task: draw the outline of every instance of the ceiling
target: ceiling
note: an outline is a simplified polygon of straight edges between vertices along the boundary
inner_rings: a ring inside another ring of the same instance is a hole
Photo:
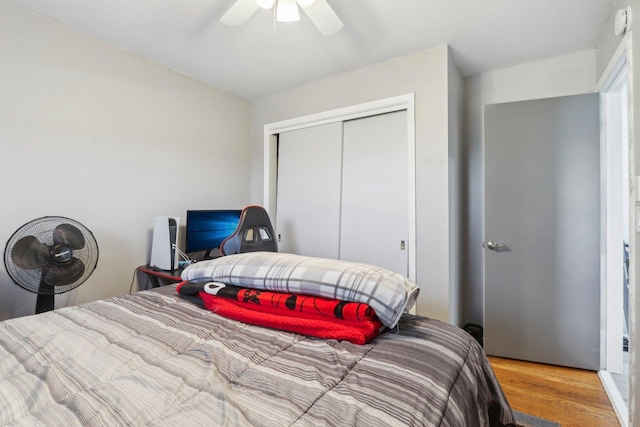
[[[327,0],[344,23],[344,27],[334,35],[323,37],[303,12],[299,23],[274,23],[272,10],[259,9],[242,27],[230,27],[218,22],[220,18],[236,0],[4,0],[59,22],[72,29],[139,55],[217,87],[249,99],[270,94],[325,77],[446,43],[451,47],[455,61],[464,76],[592,48],[603,33],[605,24],[616,0]]]

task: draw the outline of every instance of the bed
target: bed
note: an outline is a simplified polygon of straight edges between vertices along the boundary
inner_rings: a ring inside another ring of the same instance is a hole
[[[156,289],[60,309],[37,315],[0,322],[0,425],[101,426],[319,426],[515,426],[514,417],[481,347],[470,335],[455,326],[420,316],[402,314],[396,324],[361,346],[344,340],[315,338],[296,333],[247,324],[220,315],[206,308],[201,297],[180,295],[173,284]]]

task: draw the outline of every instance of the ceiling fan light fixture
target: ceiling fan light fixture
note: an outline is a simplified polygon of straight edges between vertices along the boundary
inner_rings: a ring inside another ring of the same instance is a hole
[[[278,0],[277,4],[276,17],[277,22],[292,22],[299,21],[300,17],[297,5],[296,0]]]
[[[303,8],[304,8],[311,6],[314,2],[315,0],[297,0],[298,5]]]
[[[268,9],[272,8],[275,2],[275,0],[255,0],[256,4],[262,8],[267,9]]]
[[[235,0],[235,2],[224,14],[220,19],[220,22],[232,26],[240,26],[247,22],[255,12],[262,8],[269,9],[273,9],[273,20],[274,30],[276,27],[276,22],[291,22],[300,21],[300,8],[304,12],[307,17],[315,26],[323,36],[329,36],[339,31],[345,25],[327,2],[327,0]]]

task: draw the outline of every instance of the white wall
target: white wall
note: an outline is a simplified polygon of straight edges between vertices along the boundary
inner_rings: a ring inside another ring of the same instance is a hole
[[[450,319],[453,324],[463,326],[462,319],[462,274],[464,267],[462,263],[464,244],[462,240],[463,233],[462,212],[464,200],[463,185],[462,153],[464,108],[464,81],[451,55],[449,55],[448,78],[448,115],[449,137],[449,186],[450,232],[449,241],[451,246],[450,251],[450,281],[451,285],[450,292]]]
[[[466,78],[465,83],[466,108],[465,117],[466,128],[463,167],[467,198],[464,203],[463,216],[464,240],[466,244],[463,266],[464,322],[483,324],[483,251],[482,247],[484,216],[483,179],[483,106],[491,104],[590,93],[595,89],[596,82],[595,61],[595,50],[590,50],[502,69]]]
[[[413,92],[415,93],[416,142],[417,240],[417,281],[421,288],[417,313],[449,321],[450,307],[449,234],[450,226],[449,197],[448,84],[448,47],[440,46],[316,81],[290,90],[253,100],[251,104],[252,183],[251,188],[252,200],[256,203],[262,203],[263,193],[263,129],[266,124]]]
[[[55,22],[43,19],[0,1],[0,197],[3,203],[0,225],[0,247],[4,253],[4,244],[15,230],[30,220],[49,215],[59,215],[76,219],[93,231],[100,247],[100,258],[95,273],[78,289],[57,299],[58,305],[83,302],[128,293],[135,267],[148,262],[150,233],[154,215],[180,216],[184,224],[186,208],[239,208],[248,203],[250,191],[249,105],[247,101],[65,28]],[[36,296],[14,285],[2,267],[0,273],[0,319],[33,313]]]
[[[629,407],[630,413],[629,426],[635,426],[640,424],[640,394],[638,390],[640,386],[640,354],[639,349],[640,335],[637,322],[640,317],[640,294],[638,290],[638,277],[640,277],[640,240],[637,233],[632,231],[630,238],[630,298],[632,310],[630,314],[631,327],[630,336],[630,370],[631,374]],[[640,39],[640,29],[637,18],[640,11],[640,0],[630,0],[628,3],[636,15],[629,33],[631,38],[635,40],[629,53],[630,61],[630,86],[631,90],[630,97],[630,130],[631,135],[629,141],[631,157],[630,162],[630,176],[635,177],[640,175],[640,152],[635,141],[640,133],[640,98],[637,94],[640,87]],[[632,188],[630,198],[631,202],[630,223],[635,225],[638,220],[636,213],[640,205],[637,201],[640,188]],[[611,31],[612,25],[610,20],[606,28],[607,33]],[[624,2],[621,6],[625,6]]]

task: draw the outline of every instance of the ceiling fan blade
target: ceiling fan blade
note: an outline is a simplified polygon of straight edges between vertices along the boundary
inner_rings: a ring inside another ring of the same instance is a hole
[[[343,23],[331,7],[326,0],[315,0],[311,5],[303,7],[302,8],[309,18],[314,24],[323,36],[327,36],[335,33],[341,29],[344,25]]]
[[[83,235],[81,231],[76,227],[70,224],[61,224],[57,226],[53,232],[53,240],[55,244],[62,244],[72,249],[79,249],[83,248],[85,244],[85,240]]]
[[[237,0],[220,19],[221,22],[227,25],[234,26],[239,26],[245,23],[256,11],[259,7],[255,0]]]
[[[25,236],[18,240],[13,247],[11,254],[11,256],[15,264],[20,268],[30,270],[38,269],[48,264],[48,247],[40,242],[35,236]]]
[[[70,284],[79,279],[85,273],[85,265],[79,258],[73,258],[66,263],[62,264],[55,264],[47,271],[45,279],[46,283],[52,286],[62,286]]]

